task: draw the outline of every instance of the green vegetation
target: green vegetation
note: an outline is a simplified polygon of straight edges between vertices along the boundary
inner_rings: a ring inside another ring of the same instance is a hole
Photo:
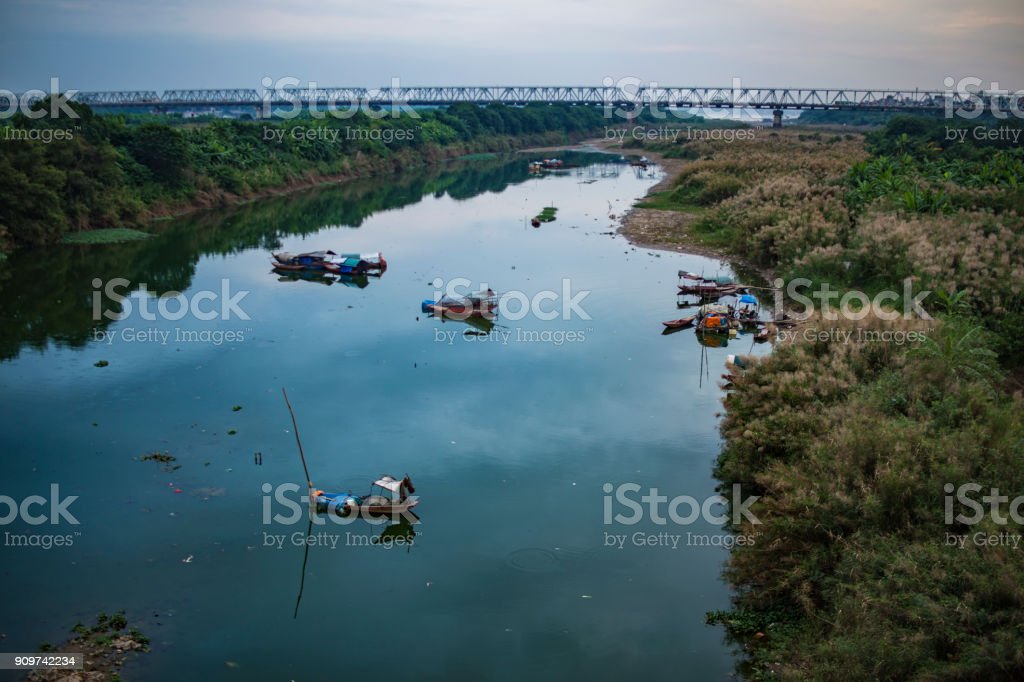
[[[726,574],[737,590],[733,611],[708,613],[708,622],[722,624],[749,655],[742,672],[750,679],[950,680],[1017,679],[1024,675],[1024,548],[998,542],[1001,533],[1022,534],[1018,524],[1000,525],[987,513],[975,524],[945,521],[948,485],[978,484],[977,501],[993,487],[1011,498],[1024,493],[1024,401],[1021,396],[1024,356],[1024,156],[1021,149],[959,123],[969,134],[955,142],[954,123],[894,116],[887,126],[862,138],[792,130],[762,134],[754,142],[692,144],[694,157],[658,204],[698,215],[686,225],[704,243],[728,243],[740,255],[791,280],[800,276],[838,291],[901,292],[908,277],[915,291],[932,290],[922,304],[934,319],[823,319],[820,312],[734,381],[722,426],[726,444],[715,469],[725,496],[739,483],[744,495],[761,495],[752,509],[761,523],[742,522],[733,529],[756,540],[733,548]],[[972,511],[956,502],[956,513]]]
[[[39,652],[72,653],[84,656],[84,668],[81,674],[71,675],[72,679],[120,679],[117,672],[125,661],[126,655],[131,652],[147,652],[151,640],[136,628],[129,628],[126,614],[123,610],[111,615],[99,613],[94,625],[89,626],[79,622],[72,628],[72,638],[60,648],[49,644],[40,645]],[[27,678],[31,682],[43,682],[49,680],[70,679],[63,671],[39,669],[30,673]]]
[[[68,234],[63,237],[61,242],[67,244],[94,244],[117,243],[152,238],[152,234],[127,228],[106,228]]]
[[[553,206],[549,206],[542,209],[540,213],[535,216],[535,219],[543,223],[553,222],[555,220],[558,209]]]
[[[797,120],[799,125],[821,125],[866,126],[882,126],[899,114],[893,112],[871,111],[840,111],[818,110],[806,110],[801,112]]]
[[[285,237],[315,233],[327,225],[360,226],[371,214],[411,204],[428,195],[462,200],[486,192],[500,192],[510,185],[530,179],[525,159],[504,157],[477,161],[454,160],[410,169],[388,175],[386,183],[379,178],[360,179],[253,202],[243,202],[222,210],[193,213],[189,216],[149,224],[155,238],[96,248],[86,246],[48,250],[44,257],[12,257],[0,266],[0,326],[0,359],[15,357],[23,347],[43,349],[52,343],[62,347],[82,347],[93,339],[94,330],[106,328],[111,322],[105,317],[97,322],[92,311],[93,278],[108,281],[121,276],[133,283],[146,282],[156,296],[169,291],[186,291],[191,285],[197,263],[203,256],[232,254],[248,249],[277,250]],[[568,163],[585,164],[601,155],[567,152],[563,156]],[[105,300],[104,308],[120,311],[117,300]]]
[[[20,114],[13,117],[0,134],[0,252],[22,245],[53,244],[74,233],[103,228],[139,227],[152,218],[183,208],[214,205],[279,188],[314,184],[318,179],[345,178],[375,172],[386,172],[477,152],[506,151],[525,144],[560,144],[599,128],[604,121],[600,110],[587,107],[551,106],[504,107],[462,104],[395,117],[373,117],[360,113],[347,119],[301,117],[286,121],[213,120],[187,124],[148,117],[96,116],[86,105],[71,104],[77,117],[31,119]],[[35,106],[48,107],[46,100]]]

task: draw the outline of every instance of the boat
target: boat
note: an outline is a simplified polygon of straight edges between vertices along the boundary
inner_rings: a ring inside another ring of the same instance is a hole
[[[722,285],[715,283],[711,283],[704,281],[694,284],[682,284],[677,286],[680,294],[696,295],[707,298],[714,297],[722,297],[734,294],[740,289],[735,285]]]
[[[662,323],[666,328],[673,329],[682,329],[693,325],[697,315],[692,316],[669,321],[665,321]]]
[[[469,296],[455,298],[451,297],[443,297],[437,301],[431,300],[425,300],[421,302],[421,310],[426,313],[458,319],[471,316],[494,316],[498,305],[497,296],[493,290],[489,289]]]
[[[326,250],[324,251],[318,251],[294,254],[287,252],[272,253],[274,260],[271,262],[276,269],[287,271],[312,270],[324,270],[327,259],[338,255],[332,251]]]
[[[331,514],[341,517],[370,517],[393,516],[405,514],[418,504],[419,500],[414,494],[415,489],[408,474],[400,480],[388,475],[383,475],[371,484],[369,493],[365,495],[357,495],[350,492],[342,493],[329,493],[318,489],[313,492],[312,499],[315,511],[322,514]]]
[[[325,271],[337,274],[350,274],[383,273],[387,268],[387,263],[380,252],[368,254],[341,254],[328,250],[293,254],[288,252],[273,253],[272,265],[276,270],[285,271]]]
[[[703,316],[700,320],[697,327],[698,332],[704,334],[715,334],[730,335],[731,329],[729,318],[723,315],[716,313],[711,313]]]
[[[357,259],[366,264],[368,270],[383,272],[387,270],[388,264],[381,252],[375,252],[371,253],[356,253],[340,254],[337,258],[344,259]]]

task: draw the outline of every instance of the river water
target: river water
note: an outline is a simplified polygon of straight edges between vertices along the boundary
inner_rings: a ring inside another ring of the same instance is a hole
[[[677,269],[729,274],[726,263],[633,247],[612,232],[614,219],[661,177],[594,156],[578,156],[579,170],[537,178],[527,175],[526,157],[478,159],[281,198],[158,224],[158,236],[145,242],[20,253],[0,267],[0,415],[0,493],[17,502],[56,490],[72,520],[44,504],[35,508],[58,522],[33,525],[20,516],[3,525],[1,630],[5,651],[33,651],[43,642],[62,642],[75,622],[120,609],[152,640],[152,651],[126,665],[126,679],[306,680],[393,674],[399,679],[621,679],[641,673],[678,679],[723,679],[733,670],[733,655],[720,629],[704,625],[704,612],[727,607],[729,592],[720,575],[726,549],[697,545],[724,532],[708,520],[660,525],[646,511],[638,523],[606,523],[606,513],[634,513],[606,491],[634,483],[637,490],[704,500],[714,494],[713,461],[719,449],[720,373],[727,353],[750,351],[749,339],[705,350],[689,330],[663,337],[661,321],[689,314],[674,305]],[[385,528],[364,522],[313,526],[288,503],[304,492],[304,477],[281,387],[289,389],[314,484],[327,490],[364,492],[379,474],[411,475],[420,500],[412,545],[376,541]],[[442,322],[419,312],[436,280],[464,279],[522,300],[553,292],[521,320],[512,302],[489,336],[457,321]],[[270,272],[269,251],[292,250],[382,251],[391,265],[383,277],[362,282],[293,281]],[[117,291],[181,292],[197,309],[221,312],[224,299],[241,295],[224,319],[176,318],[180,299],[144,315],[137,297],[123,320],[101,317],[118,309],[102,289],[117,277],[128,281]],[[557,220],[534,229],[527,219],[551,203],[559,208]],[[64,536],[65,547],[13,546],[31,536]],[[141,460],[154,451],[176,458],[168,463]]]

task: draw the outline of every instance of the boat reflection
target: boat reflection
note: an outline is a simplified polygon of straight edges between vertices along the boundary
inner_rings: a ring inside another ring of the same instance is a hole
[[[306,281],[330,286],[336,284],[362,289],[368,286],[370,279],[370,275],[340,274],[334,274],[321,271],[286,271],[274,268],[273,272],[278,275],[278,282],[289,282]]]
[[[370,537],[347,531],[343,546],[364,547],[381,547],[385,549],[391,549],[395,547],[406,547],[406,553],[410,553],[415,541],[416,532],[415,527],[421,523],[420,517],[411,510],[407,510],[403,513],[392,517],[396,522],[387,524],[379,535]],[[315,541],[313,529],[314,515],[310,516],[303,542],[304,548],[299,588],[292,619],[297,619],[303,595],[310,554],[310,547],[314,544],[319,544]],[[362,519],[361,523],[375,524],[380,521],[367,521],[361,517],[353,517]],[[332,547],[338,546],[332,543]]]

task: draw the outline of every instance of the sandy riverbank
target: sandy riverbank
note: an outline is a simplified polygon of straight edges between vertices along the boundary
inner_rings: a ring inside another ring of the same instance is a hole
[[[618,230],[633,246],[699,255],[729,262],[757,272],[768,282],[775,276],[770,270],[754,266],[741,256],[724,249],[707,246],[691,233],[691,227],[698,217],[696,213],[633,206],[620,217]],[[661,180],[649,189],[647,197],[670,189],[681,171],[690,161],[674,158],[668,158],[654,151],[624,148],[615,142],[603,140],[584,141],[581,145],[587,145],[607,152],[616,153],[642,154],[660,166],[664,174]]]

